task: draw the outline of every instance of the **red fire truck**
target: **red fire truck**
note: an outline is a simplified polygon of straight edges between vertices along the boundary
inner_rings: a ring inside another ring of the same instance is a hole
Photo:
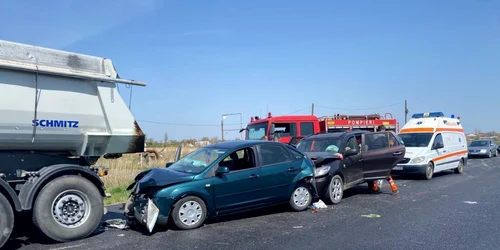
[[[393,118],[391,113],[387,113],[383,116],[378,114],[362,115],[347,115],[337,114],[333,116],[329,116],[317,117],[313,115],[295,115],[273,116],[270,111],[265,119],[257,116],[250,118],[250,122],[244,130],[240,131],[246,130],[246,140],[272,140],[276,137],[280,142],[289,143],[292,138],[299,138],[314,134],[321,132],[337,132],[356,129],[372,131],[376,131],[380,126],[384,126],[386,130],[399,131],[399,123]]]

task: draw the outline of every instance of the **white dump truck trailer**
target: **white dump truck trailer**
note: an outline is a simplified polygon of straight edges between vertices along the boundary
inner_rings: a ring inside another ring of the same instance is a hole
[[[117,158],[127,153],[144,152],[145,136],[119,93],[117,84],[123,84],[145,86],[145,83],[120,78],[111,60],[109,59],[0,40],[0,249],[10,237],[14,224],[14,220],[24,216],[30,216],[35,228],[50,239],[61,242],[70,241],[86,237],[96,230],[104,214],[103,198],[107,195],[101,178],[103,171],[94,165],[99,158]]]

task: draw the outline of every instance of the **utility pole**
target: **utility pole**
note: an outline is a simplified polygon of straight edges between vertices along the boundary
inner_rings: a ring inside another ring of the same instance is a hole
[[[408,115],[408,111],[407,100],[405,100],[405,125],[407,123]]]
[[[311,111],[311,115],[314,115],[314,103],[312,103]]]
[[[240,112],[240,114],[240,131],[241,131],[243,127],[242,116]],[[243,133],[240,133],[240,139],[243,140]]]
[[[225,131],[237,131],[241,130],[243,125],[242,122],[242,113],[229,113],[227,114],[222,114],[221,125],[221,138],[223,142],[224,140],[224,135]],[[223,123],[225,119],[229,116],[233,116],[234,115],[239,115],[240,117],[240,129],[224,129],[224,127]],[[241,139],[242,138],[242,134],[240,134]]]
[[[223,122],[224,118],[222,119],[221,120],[221,140],[224,141],[224,127]]]

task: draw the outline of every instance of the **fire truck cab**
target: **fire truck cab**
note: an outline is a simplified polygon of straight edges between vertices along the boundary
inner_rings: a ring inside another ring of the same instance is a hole
[[[298,115],[272,116],[270,111],[265,119],[257,116],[250,118],[250,122],[244,130],[243,128],[240,132],[246,131],[246,140],[277,140],[284,143],[289,143],[292,138],[297,137],[302,137],[323,132],[323,133],[344,131],[356,129],[371,131],[375,132],[382,126],[387,130],[398,132],[400,126],[390,113],[386,113],[383,117],[377,114],[367,115],[345,115],[337,114],[333,116],[324,116],[319,118],[313,115]]]

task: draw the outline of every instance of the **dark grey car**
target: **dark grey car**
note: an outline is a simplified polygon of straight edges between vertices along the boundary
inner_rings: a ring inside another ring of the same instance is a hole
[[[492,139],[477,139],[472,141],[470,145],[468,147],[468,157],[476,157],[474,156],[486,157],[490,158],[494,156],[496,157],[498,154],[498,145],[496,145]]]

